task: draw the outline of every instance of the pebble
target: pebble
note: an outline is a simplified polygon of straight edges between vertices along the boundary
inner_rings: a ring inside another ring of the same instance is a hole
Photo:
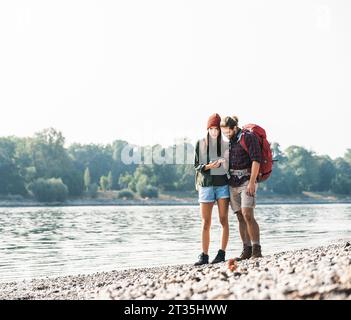
[[[254,260],[238,262],[238,269],[234,272],[229,270],[226,263],[197,267],[190,265],[171,266],[133,269],[64,277],[39,279],[23,282],[0,283],[0,299],[10,300],[27,299],[32,300],[49,299],[72,300],[85,300],[136,299],[140,300],[161,299],[169,300],[182,299],[188,300],[260,299],[266,300],[273,299],[351,299],[350,285],[351,281],[351,247],[350,240],[341,240],[322,247],[284,252]]]

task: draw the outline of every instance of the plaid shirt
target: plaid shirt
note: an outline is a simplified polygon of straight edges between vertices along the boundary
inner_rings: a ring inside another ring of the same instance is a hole
[[[230,170],[236,170],[251,169],[253,161],[261,162],[261,149],[258,138],[253,134],[246,131],[244,135],[245,143],[248,149],[248,154],[239,142],[242,135],[242,130],[240,130],[236,136],[231,139],[230,144],[230,151],[229,166]],[[229,183],[232,187],[238,187],[250,179],[250,176],[244,176],[240,178],[236,176],[231,176]]]

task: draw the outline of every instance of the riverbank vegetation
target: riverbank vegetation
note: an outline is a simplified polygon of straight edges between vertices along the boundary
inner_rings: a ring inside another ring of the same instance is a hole
[[[95,198],[101,192],[115,191],[118,199],[151,198],[157,198],[161,193],[174,192],[189,192],[194,190],[194,169],[192,164],[193,146],[187,139],[166,149],[159,145],[140,147],[134,145],[131,152],[134,158],[142,160],[141,164],[134,163],[126,164],[122,159],[122,153],[128,145],[128,141],[116,140],[110,144],[73,144],[68,147],[65,146],[65,139],[62,133],[52,128],[37,133],[32,137],[0,137],[0,196],[11,196],[16,195],[35,198],[39,201],[64,201],[68,198],[81,197]],[[262,185],[261,190],[267,194],[288,195],[298,195],[304,192],[320,192],[347,195],[351,195],[351,149],[346,150],[344,157],[333,159],[326,155],[318,155],[312,151],[299,146],[291,146],[282,151],[278,143],[271,143],[275,158],[274,171],[270,180]],[[179,149],[183,152],[183,161],[177,164],[171,163],[167,159],[167,155],[172,154],[179,159]],[[143,161],[150,158],[156,149],[164,163]]]

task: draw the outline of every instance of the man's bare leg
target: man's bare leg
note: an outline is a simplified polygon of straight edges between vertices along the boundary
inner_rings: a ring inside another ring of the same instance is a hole
[[[241,210],[236,213],[239,224],[239,231],[241,239],[243,243],[243,245],[246,245],[251,246],[251,240],[247,229],[247,225],[242,213],[242,211]]]
[[[242,208],[243,216],[245,220],[247,225],[247,229],[253,246],[252,247],[252,258],[258,258],[262,257],[261,251],[260,240],[260,230],[258,225],[254,216],[254,209],[252,208]]]
[[[259,227],[254,216],[254,209],[252,208],[242,208],[242,211],[245,222],[246,222],[248,234],[252,243],[255,244],[259,244],[260,242],[260,232]]]

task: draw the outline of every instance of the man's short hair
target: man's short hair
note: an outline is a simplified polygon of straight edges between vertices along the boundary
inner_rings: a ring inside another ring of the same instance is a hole
[[[230,129],[234,129],[238,124],[238,118],[235,116],[232,117],[228,116],[223,119],[222,120],[220,126],[223,127],[229,127]]]

